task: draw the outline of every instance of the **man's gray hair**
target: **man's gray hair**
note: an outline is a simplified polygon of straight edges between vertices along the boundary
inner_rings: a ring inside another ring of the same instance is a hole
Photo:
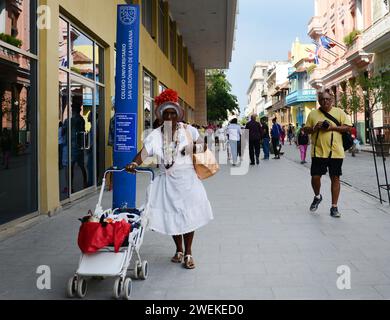
[[[321,100],[324,94],[327,93],[333,98],[334,96],[333,92],[329,89],[321,89],[323,90],[318,90],[317,92],[318,100]]]

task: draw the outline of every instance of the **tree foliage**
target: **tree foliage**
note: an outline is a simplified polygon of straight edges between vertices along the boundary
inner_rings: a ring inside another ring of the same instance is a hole
[[[370,117],[370,125],[373,126],[373,116],[375,112],[380,111],[390,112],[390,76],[384,74],[372,76],[367,76],[361,73],[355,81],[349,81],[346,85],[345,89],[341,96],[340,103],[340,107],[345,110],[348,114],[367,111]]]
[[[238,111],[238,106],[237,97],[231,94],[231,85],[227,80],[225,72],[222,70],[213,70],[208,72],[207,77],[207,99],[208,117],[208,121],[215,122],[222,122],[228,120],[228,111],[232,113]]]

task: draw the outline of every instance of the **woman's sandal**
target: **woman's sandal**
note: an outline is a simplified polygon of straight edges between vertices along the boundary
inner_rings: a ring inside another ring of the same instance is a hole
[[[194,269],[195,267],[194,261],[192,256],[190,255],[186,255],[184,258],[184,260],[183,264],[184,268],[189,269]]]
[[[184,255],[183,252],[176,252],[174,256],[171,258],[171,262],[176,263],[181,263],[183,260]]]

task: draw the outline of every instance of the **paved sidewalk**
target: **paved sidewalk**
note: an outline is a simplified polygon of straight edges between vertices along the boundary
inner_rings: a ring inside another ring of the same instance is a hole
[[[390,210],[373,199],[348,187],[343,186],[340,202],[341,220],[329,217],[330,191],[329,179],[323,179],[324,200],[317,213],[313,214],[308,211],[312,196],[308,169],[287,159],[263,161],[259,167],[251,167],[247,175],[231,176],[227,165],[223,165],[220,174],[204,182],[214,210],[215,220],[196,233],[193,252],[197,268],[193,270],[187,270],[169,261],[174,252],[173,241],[168,237],[151,232],[146,233],[142,253],[150,265],[150,275],[146,281],[133,281],[133,299],[390,299]],[[78,219],[96,204],[97,194],[90,198],[74,205],[53,218],[41,217],[35,225],[16,235],[0,242],[0,299],[64,299],[66,283],[77,267],[79,252],[77,245]],[[87,299],[110,299],[114,280],[108,279],[103,281],[90,283]],[[36,270],[39,265],[49,265],[52,273],[51,290],[38,290],[36,286],[37,275]],[[335,284],[339,276],[336,271],[340,265],[347,265],[351,271],[351,290],[339,290]],[[146,184],[146,178],[139,178],[138,184],[141,191]],[[143,196],[143,191],[138,192],[139,201]],[[106,205],[110,200],[107,195]]]
[[[341,178],[341,181],[359,191],[361,191],[379,200],[379,195],[374,161],[372,153],[365,152],[361,152],[352,157],[351,153],[346,152],[346,157],[343,164],[343,174]],[[291,146],[286,143],[282,150],[285,152],[285,157],[299,164],[301,160],[299,151],[295,145]],[[385,185],[385,179],[384,168],[382,159],[377,158],[377,166],[380,183]],[[310,170],[311,163],[310,154],[310,145],[308,151],[307,164],[303,165]],[[388,198],[386,190],[382,189],[381,191],[383,200],[388,203]],[[389,166],[387,163],[387,175],[390,175]]]

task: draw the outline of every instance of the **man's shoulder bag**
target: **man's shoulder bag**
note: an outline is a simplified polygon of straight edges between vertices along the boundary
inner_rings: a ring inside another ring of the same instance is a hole
[[[344,151],[346,151],[350,149],[353,145],[354,144],[352,136],[350,132],[346,132],[342,133],[342,138]],[[320,108],[319,110],[330,120],[336,124],[336,126],[341,126],[341,123],[334,117]]]

